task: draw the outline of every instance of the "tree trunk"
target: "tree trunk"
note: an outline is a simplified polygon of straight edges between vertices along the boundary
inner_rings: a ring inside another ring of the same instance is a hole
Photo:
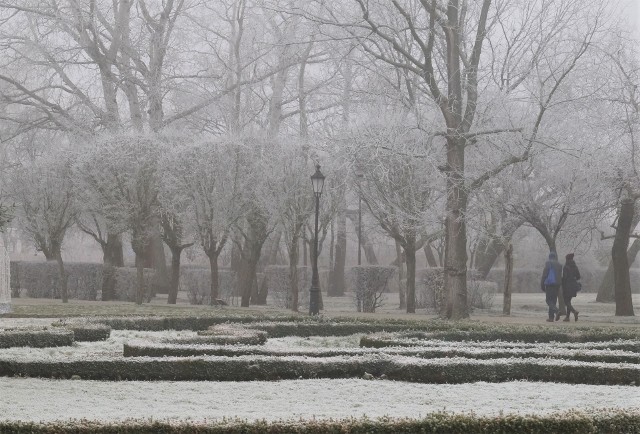
[[[505,266],[504,295],[503,293],[503,315],[510,316],[511,306],[512,282],[513,260],[513,247],[510,243],[504,252]]]
[[[219,293],[219,273],[218,260],[219,252],[214,247],[213,251],[208,253],[209,262],[210,268],[210,305],[216,305],[218,299],[220,298]]]
[[[332,296],[343,296],[345,292],[345,277],[346,255],[347,244],[346,227],[346,213],[344,209],[347,206],[343,203],[337,217],[337,234],[335,248],[335,263],[333,273],[333,278],[330,284]]]
[[[425,243],[423,250],[424,250],[426,260],[428,267],[433,268],[437,268],[438,264],[434,254],[433,255],[433,250],[430,244],[429,243]]]
[[[415,313],[415,287],[416,265],[416,256],[415,243],[412,241],[406,245],[404,250],[405,252],[407,268],[406,291],[406,313]]]
[[[456,320],[469,317],[467,302],[467,242],[466,227],[467,193],[464,176],[464,155],[465,141],[452,137],[447,137],[447,163],[449,170],[447,174],[446,229],[447,236],[446,240],[445,287],[449,297],[448,305],[450,306],[449,318]]]
[[[59,282],[61,298],[63,303],[68,303],[68,288],[67,275],[66,275],[63,261],[60,249],[56,248],[54,253],[56,262],[57,262],[59,274]]]
[[[136,261],[137,281],[136,304],[141,305],[143,302],[145,289],[144,286],[144,261],[142,255],[136,252]]]
[[[183,249],[179,247],[174,247],[170,249],[172,254],[171,273],[171,278],[169,291],[168,296],[168,304],[177,304],[177,297],[179,288],[180,270],[181,254]]]
[[[615,316],[634,316],[629,273],[629,263],[627,253],[629,238],[632,228],[632,222],[634,214],[634,204],[632,200],[628,199],[624,199],[621,204],[615,236],[612,251],[612,259],[614,267],[615,296],[616,308]]]
[[[609,303],[615,301],[615,296],[614,289],[615,285],[614,278],[614,272],[613,261],[610,259],[606,272],[600,285],[597,293],[596,302]],[[638,253],[640,252],[640,239],[634,239],[627,253],[628,262],[630,267],[634,263]]]
[[[406,309],[406,287],[407,283],[402,281],[405,280],[404,272],[403,257],[400,243],[395,239],[396,260],[399,272],[399,309]]]
[[[495,234],[484,244],[477,250],[476,257],[476,270],[478,271],[480,279],[486,279],[490,271],[501,253],[504,252],[505,246],[509,244],[512,237],[516,230],[520,228],[525,221],[521,219],[512,219],[514,220],[509,220],[507,224],[503,226],[501,235]]]
[[[105,301],[116,300],[116,272],[115,267],[124,267],[123,248],[120,234],[108,234],[106,242],[103,249],[103,272],[102,293],[101,300]]]
[[[292,311],[297,312],[299,309],[299,299],[298,276],[298,238],[295,234],[292,238],[291,243],[289,247],[289,281],[291,293],[291,305],[290,307]]]

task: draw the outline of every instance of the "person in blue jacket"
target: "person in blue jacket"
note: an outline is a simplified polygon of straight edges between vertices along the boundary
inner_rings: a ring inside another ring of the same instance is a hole
[[[557,259],[557,252],[551,251],[545,265],[541,280],[541,290],[546,293],[546,302],[549,308],[547,322],[559,321],[560,313],[557,306],[558,294],[561,283],[562,275],[562,266]]]

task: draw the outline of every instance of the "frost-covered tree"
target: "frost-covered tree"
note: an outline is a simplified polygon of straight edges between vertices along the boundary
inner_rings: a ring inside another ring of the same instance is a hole
[[[22,167],[16,168],[13,174],[11,187],[13,197],[18,205],[18,218],[24,231],[29,235],[37,251],[41,251],[48,261],[57,261],[59,276],[60,293],[63,303],[68,303],[67,281],[62,254],[63,242],[68,231],[73,225],[78,215],[79,211],[71,174],[72,158],[68,151],[57,155],[51,155],[43,156]]]
[[[361,126],[350,136],[348,149],[355,171],[362,175],[353,177],[358,192],[370,213],[385,233],[399,243],[403,250],[407,266],[406,293],[406,313],[415,313],[415,297],[416,251],[422,248],[440,230],[441,206],[438,201],[442,194],[438,190],[440,182],[435,171],[424,170],[424,159],[432,159],[432,149],[422,141],[420,132],[415,126],[397,119],[384,118],[382,123],[375,121]]]
[[[219,297],[219,284],[218,261],[221,253],[226,245],[233,226],[242,217],[246,205],[243,198],[246,180],[244,168],[246,151],[240,141],[230,137],[222,137],[212,141],[202,141],[175,147],[161,159],[161,166],[163,175],[160,190],[160,197],[163,207],[173,220],[174,229],[172,234],[177,235],[179,230],[184,234],[197,239],[209,260],[211,273],[210,294],[212,305]],[[179,270],[179,252],[192,242],[175,240],[171,246],[174,257],[174,274]],[[173,292],[169,301],[175,302]],[[174,286],[173,291],[177,290],[177,282]],[[165,229],[165,236],[169,233]]]
[[[81,187],[91,195],[94,205],[91,207],[103,217],[109,227],[116,233],[130,232],[131,244],[136,257],[137,285],[136,303],[141,304],[144,298],[143,259],[160,212],[158,196],[159,180],[158,161],[165,138],[154,134],[131,134],[106,135],[97,139],[84,148],[80,150],[75,169]]]

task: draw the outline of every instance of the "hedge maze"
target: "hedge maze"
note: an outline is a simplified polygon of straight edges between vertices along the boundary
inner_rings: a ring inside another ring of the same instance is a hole
[[[77,360],[17,360],[0,354],[0,376],[21,376],[68,379],[73,378],[109,381],[139,380],[156,381],[284,381],[289,379],[358,378],[426,383],[502,382],[518,380],[578,384],[640,386],[640,332],[633,328],[573,328],[526,326],[497,326],[472,323],[456,323],[434,320],[420,322],[310,319],[292,316],[256,317],[237,315],[219,315],[208,317],[127,317],[59,321],[44,329],[0,329],[0,348],[23,346],[35,347],[68,346],[108,339],[112,330],[160,331],[167,330],[192,331],[153,342],[133,338],[124,343],[119,357],[93,357]],[[530,428],[519,432],[544,432],[555,424],[568,423],[572,428],[564,432],[640,432],[640,414],[616,411],[605,415],[581,415],[560,420],[559,416],[503,418],[468,418],[468,432],[480,432],[491,424],[510,423]],[[358,335],[360,346],[344,348],[273,348],[265,346],[269,338]],[[434,416],[420,421],[377,422],[374,432],[402,432],[407,426],[432,426],[436,421],[455,433],[461,418],[444,415],[439,419]],[[296,431],[272,431],[277,432],[322,432],[319,427],[329,428],[323,421],[297,426]],[[238,424],[238,432],[270,432],[273,426],[258,430],[258,424]],[[47,432],[47,425],[38,425],[34,431],[27,431],[28,424],[13,426],[19,432]],[[369,432],[364,425],[351,421],[346,432]],[[208,431],[190,431],[187,426],[164,432],[220,432],[214,423]],[[133,425],[124,424],[116,432],[133,432]],[[75,426],[73,432],[89,432]],[[613,424],[623,430],[611,431]]]

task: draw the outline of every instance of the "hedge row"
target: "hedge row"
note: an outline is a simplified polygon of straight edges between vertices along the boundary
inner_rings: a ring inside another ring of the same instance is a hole
[[[115,317],[99,319],[98,322],[117,330],[159,331],[166,330],[205,330],[214,325],[228,323],[245,323],[247,328],[266,331],[271,338],[290,336],[343,336],[360,333],[397,332],[412,330],[414,334],[404,334],[404,338],[413,337],[423,339],[438,339],[456,341],[485,340],[497,340],[531,342],[599,342],[621,340],[640,340],[640,328],[602,327],[585,327],[567,328],[560,326],[531,326],[496,325],[468,322],[450,322],[439,320],[411,321],[401,320],[332,319],[328,320],[321,318],[317,319],[292,315],[270,316],[225,314],[223,315],[196,317]]]
[[[441,359],[425,360],[405,357],[376,356],[336,357],[320,359],[301,357],[282,358],[257,356],[251,357],[154,358],[138,358],[72,361],[30,361],[0,360],[0,376],[22,376],[52,378],[70,378],[78,375],[81,379],[100,380],[131,380],[194,381],[271,381],[288,379],[339,378],[360,378],[371,375],[392,380],[425,383],[504,382],[518,380],[584,384],[640,385],[640,366],[625,364],[620,365],[537,359],[501,359],[485,361],[465,359]]]
[[[60,329],[5,329],[0,331],[0,348],[21,347],[26,347],[41,348],[50,347],[69,346],[73,344],[74,340],[74,333],[72,330]]]
[[[543,434],[554,433],[581,434],[640,433],[640,413],[632,411],[614,410],[593,413],[571,412],[548,415],[519,415],[515,414],[495,416],[456,415],[443,413],[430,415],[421,419],[397,419],[385,417],[375,420],[365,418],[336,420],[304,420],[271,422],[263,421],[250,422],[225,420],[203,424],[185,423],[171,423],[148,420],[105,423],[82,420],[44,423],[0,421],[0,432],[10,432],[18,434],[55,434],[68,433],[87,434],[91,433],[104,434],[153,434],[157,433],[176,434],[277,434],[291,433],[296,434],[392,434],[435,433],[464,434],[497,433]]]
[[[257,315],[238,314],[234,315],[225,313],[224,315],[217,315],[197,317],[160,317],[156,316],[152,317],[111,317],[96,319],[95,322],[106,325],[115,330],[159,331],[170,330],[190,330],[195,331],[206,330],[210,327],[215,325],[229,323],[248,323],[265,321],[265,317]],[[299,316],[283,315],[281,316],[273,316],[272,319],[280,321],[300,321]]]
[[[577,329],[544,328],[534,327],[512,327],[503,326],[499,327],[492,327],[472,329],[456,329],[433,331],[417,331],[401,332],[389,337],[381,336],[370,336],[364,341],[366,346],[374,347],[395,346],[411,346],[420,345],[419,340],[472,341],[492,341],[496,340],[515,341],[531,343],[554,342],[602,342],[620,340],[640,340],[640,331],[633,329],[599,329],[595,328]],[[405,341],[408,339],[414,339],[414,341]]]
[[[110,337],[111,331],[111,327],[101,324],[75,324],[71,323],[63,326],[63,327],[74,332],[74,340],[78,342],[93,342],[106,340]]]
[[[59,287],[59,273],[57,263],[51,262],[11,261],[10,266],[11,274],[10,284],[13,296],[18,297],[23,291],[28,296],[34,298],[60,298]],[[70,299],[91,300],[97,300],[102,291],[103,273],[104,264],[94,263],[82,263],[66,262],[65,267],[65,272],[67,276],[67,290]],[[115,287],[116,299],[126,301],[135,301],[137,290],[137,272],[135,268],[129,267],[115,268],[115,277],[116,283]],[[145,297],[147,302],[159,285],[155,281],[155,272],[150,269],[144,269]]]
[[[181,357],[204,356],[224,356],[231,357],[255,355],[282,357],[295,356],[320,358],[325,357],[373,355],[379,353],[375,350],[343,348],[331,349],[313,349],[293,351],[281,350],[270,350],[254,346],[245,346],[240,348],[216,345],[181,345],[125,343],[123,353],[124,357]],[[591,351],[577,350],[566,350],[554,351],[530,349],[516,350],[501,349],[491,350],[440,348],[419,349],[409,348],[390,348],[383,353],[428,359],[459,357],[482,360],[513,357],[520,358],[540,358],[561,359],[589,362],[640,364],[640,354],[634,353],[614,353],[598,350]]]

